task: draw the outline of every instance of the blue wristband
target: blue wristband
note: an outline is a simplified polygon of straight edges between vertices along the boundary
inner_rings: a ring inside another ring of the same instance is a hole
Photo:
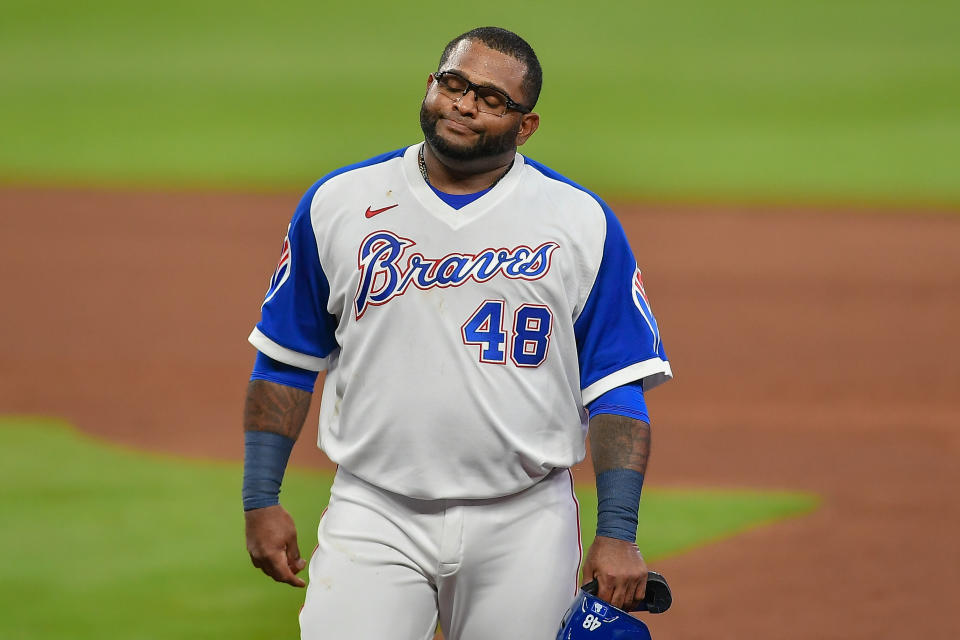
[[[644,475],[635,470],[619,468],[606,471],[597,475],[596,479],[598,502],[598,516],[597,535],[635,542],[638,523],[638,511]]]
[[[276,433],[264,431],[245,431],[245,451],[242,492],[244,511],[275,505],[279,503],[279,493],[286,466],[295,440]]]

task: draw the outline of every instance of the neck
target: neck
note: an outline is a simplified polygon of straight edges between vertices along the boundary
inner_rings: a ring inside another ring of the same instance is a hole
[[[429,143],[424,143],[424,159],[430,184],[440,191],[452,194],[464,194],[475,193],[491,187],[504,176],[512,165],[516,152],[512,150],[499,155],[466,161],[457,160],[436,151]]]

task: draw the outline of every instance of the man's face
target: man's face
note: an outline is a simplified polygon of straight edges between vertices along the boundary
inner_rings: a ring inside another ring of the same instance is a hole
[[[432,76],[428,81],[427,92],[421,107],[420,117],[421,127],[427,141],[437,152],[457,160],[471,160],[498,155],[513,150],[529,136],[521,136],[524,115],[510,109],[501,117],[477,110],[475,93],[471,91],[455,101],[438,90]],[[464,40],[457,45],[440,71],[454,71],[475,84],[496,88],[522,104],[526,98],[522,90],[522,83],[526,69],[524,64],[511,56],[495,51],[476,41]]]

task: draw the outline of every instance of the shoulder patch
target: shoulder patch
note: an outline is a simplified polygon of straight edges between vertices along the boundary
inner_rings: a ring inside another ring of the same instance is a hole
[[[644,318],[653,336],[653,349],[655,352],[659,349],[660,337],[658,327],[647,297],[640,268],[638,267],[635,272],[632,282],[632,299],[635,305]]]
[[[288,225],[288,229],[282,245],[281,255],[274,273],[269,282],[269,287],[263,302],[261,308],[274,297],[278,290],[288,279],[290,274],[291,266],[292,249],[289,237],[290,229],[290,225]]]

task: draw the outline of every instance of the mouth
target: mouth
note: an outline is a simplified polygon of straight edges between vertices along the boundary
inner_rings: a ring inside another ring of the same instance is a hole
[[[455,120],[443,117],[441,120],[448,128],[455,132],[466,134],[478,133],[475,130],[468,126]]]

